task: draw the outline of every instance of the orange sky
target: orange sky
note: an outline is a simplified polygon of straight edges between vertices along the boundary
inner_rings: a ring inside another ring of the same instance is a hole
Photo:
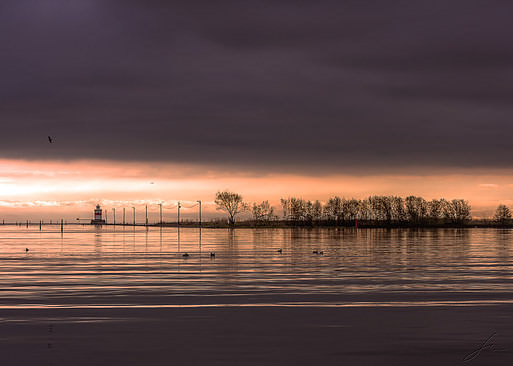
[[[485,172],[459,171],[455,173],[437,172],[422,175],[405,172],[392,175],[376,174],[319,175],[314,176],[286,174],[260,174],[256,172],[236,172],[223,168],[157,163],[125,163],[102,161],[72,161],[68,162],[46,161],[0,160],[0,219],[27,218],[34,220],[63,217],[70,219],[78,217],[90,217],[94,204],[99,201],[107,208],[135,207],[140,210],[148,203],[153,216],[158,210],[158,203],[163,201],[166,219],[176,218],[174,206],[178,200],[184,202],[183,217],[195,217],[197,208],[186,209],[198,200],[203,200],[206,217],[216,214],[212,200],[216,191],[227,189],[241,193],[247,201],[260,201],[268,198],[277,208],[281,197],[298,196],[308,199],[325,200],[333,195],[347,197],[364,198],[371,194],[420,195],[426,198],[465,198],[472,203],[474,217],[488,216],[499,203],[512,204],[513,190],[513,176],[511,172],[498,170]]]

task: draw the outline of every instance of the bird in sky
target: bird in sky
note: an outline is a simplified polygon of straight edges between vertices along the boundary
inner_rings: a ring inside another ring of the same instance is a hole
[[[50,136],[48,136],[48,139],[49,143],[53,143],[53,138]]]

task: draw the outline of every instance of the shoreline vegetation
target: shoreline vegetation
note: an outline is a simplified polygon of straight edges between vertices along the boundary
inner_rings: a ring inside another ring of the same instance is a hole
[[[152,224],[147,225],[150,227],[169,227],[192,228],[217,229],[241,228],[254,229],[252,228],[273,229],[304,228],[389,228],[486,228],[513,228],[513,222],[503,223],[498,223],[492,220],[478,219],[459,224],[447,223],[427,223],[423,224],[405,223],[393,223],[389,224],[380,222],[364,222],[360,221],[353,225],[347,224],[341,225],[334,222],[328,222],[294,223],[289,221],[279,220],[266,223],[256,222],[252,220],[245,220],[237,222],[232,225],[225,221],[219,220],[214,220],[200,223],[192,221],[183,221],[179,224],[176,222],[168,222]],[[142,223],[135,226],[145,226]],[[114,226],[123,226],[122,224],[117,224]],[[124,226],[133,226],[131,223]],[[114,225],[110,223],[106,225]]]
[[[330,198],[327,202],[313,201],[295,197],[281,198],[282,219],[275,214],[275,208],[270,205],[268,201],[250,204],[244,202],[242,196],[236,193],[226,191],[217,193],[215,202],[218,210],[226,211],[228,218],[224,223],[218,222],[214,227],[266,227],[274,228],[299,227],[319,227],[406,228],[424,227],[441,228],[481,227],[513,227],[512,215],[508,207],[504,205],[499,205],[493,219],[473,219],[471,215],[471,207],[467,200],[461,199],[447,200],[443,198],[427,201],[423,197],[413,196],[404,197],[396,196],[370,196],[365,199],[348,199],[335,196]],[[236,222],[235,219],[240,213],[250,211],[253,219]]]
[[[513,228],[513,220],[508,222],[500,223],[490,219],[475,219],[462,223],[457,224],[448,222],[437,222],[419,223],[397,222],[390,223],[367,221],[359,221],[353,224],[347,223],[341,224],[333,221],[305,222],[294,222],[283,220],[276,220],[264,223],[251,220],[241,220],[231,225],[227,220],[215,219],[216,220],[205,221],[200,224],[198,221],[186,220],[182,221],[178,224],[177,222],[149,223],[147,225],[143,223],[115,223],[109,222],[101,224],[97,224],[72,222],[64,222],[64,226],[74,225],[79,226],[93,225],[100,226],[131,227],[169,227],[192,228],[215,229],[249,229],[260,228],[264,229],[323,228],[346,228],[350,229],[379,228],[389,229],[400,228]],[[0,226],[18,226],[22,227],[45,226],[62,226],[57,222],[42,222],[42,223],[30,221],[31,222],[10,222],[0,223]]]

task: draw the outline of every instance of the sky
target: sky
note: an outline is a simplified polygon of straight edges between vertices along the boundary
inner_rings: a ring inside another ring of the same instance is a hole
[[[502,1],[270,1],[44,0],[1,0],[0,13],[0,217],[89,215],[94,201],[117,207],[165,202],[170,208],[179,200],[193,203],[200,199],[211,205],[216,191],[228,189],[241,192],[248,200],[272,200],[291,195],[324,200],[333,195],[362,198],[372,194],[394,194],[469,199],[477,216],[488,215],[498,203],[510,204],[513,191],[513,123],[513,45],[511,41],[513,3]],[[50,145],[47,136],[55,138]]]

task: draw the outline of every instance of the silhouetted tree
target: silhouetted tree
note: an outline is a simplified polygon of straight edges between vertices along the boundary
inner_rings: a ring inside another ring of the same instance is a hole
[[[370,220],[371,218],[371,210],[369,202],[366,198],[365,200],[363,200],[359,201],[358,215],[358,219],[363,220]]]
[[[405,198],[397,196],[381,196],[375,195],[362,200],[341,198],[337,196],[331,197],[324,206],[318,201],[311,201],[293,197],[281,200],[284,217],[289,221],[299,223],[327,220],[336,221],[337,225],[346,224],[353,224],[356,219],[368,224],[389,225],[405,223],[414,224],[430,224],[449,223],[462,224],[471,219],[471,208],[467,201],[460,199],[454,199],[450,201],[443,199],[433,199],[429,202],[418,196],[409,196]]]
[[[312,205],[312,216],[313,220],[321,220],[323,216],[323,209],[322,205],[320,201],[316,200]]]
[[[494,217],[494,220],[498,222],[499,223],[503,224],[508,221],[512,219],[512,215],[510,210],[506,205],[502,204],[497,207]]]
[[[428,204],[428,217],[435,222],[439,220],[443,217],[443,204],[442,200],[432,199]]]
[[[338,224],[343,218],[342,215],[343,212],[342,207],[342,201],[340,197],[335,196],[335,197],[330,198],[324,207],[324,215],[329,219],[336,220]]]
[[[274,211],[274,207],[271,206],[267,200],[263,201],[259,204],[254,203],[252,208],[252,212],[254,220],[257,221],[270,221],[274,219],[275,218]]]
[[[395,221],[399,222],[403,222],[407,220],[407,215],[404,204],[404,200],[402,197],[394,196],[393,196],[389,199],[391,199],[392,213],[392,219]]]
[[[425,199],[421,197],[411,196],[405,198],[405,204],[406,212],[410,221],[416,223],[420,223],[425,222],[428,212],[428,207],[427,203]]]
[[[353,198],[353,199],[348,200],[344,199],[342,201],[342,212],[344,221],[347,222],[354,223],[354,222],[358,217],[360,209],[360,201]]]
[[[303,221],[307,219],[309,215],[308,208],[308,204],[304,199],[294,197],[290,197],[286,199],[281,198],[281,203],[283,208],[284,218],[290,221],[296,222]]]
[[[248,206],[243,200],[242,196],[236,193],[231,192],[227,191],[217,192],[215,202],[217,206],[217,210],[223,210],[227,212],[229,220],[229,224],[233,226],[235,223],[235,219],[238,214],[246,210]]]
[[[449,211],[451,216],[451,220],[455,223],[461,224],[471,219],[471,208],[468,202],[462,199],[453,199],[450,203],[450,209]]]

